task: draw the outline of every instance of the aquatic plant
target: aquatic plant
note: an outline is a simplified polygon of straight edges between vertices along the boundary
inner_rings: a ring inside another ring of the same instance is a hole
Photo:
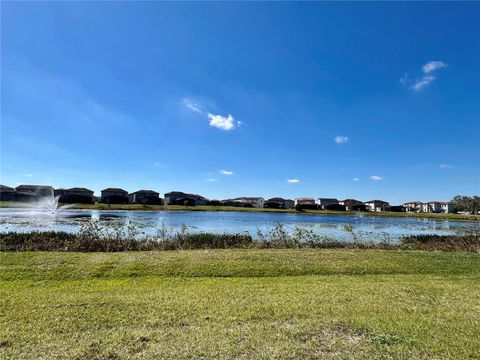
[[[125,224],[114,222],[101,223],[97,220],[91,220],[84,224],[76,234],[64,232],[37,232],[23,233],[11,232],[0,235],[0,251],[56,251],[101,252],[168,250],[246,248],[272,248],[276,249],[309,248],[323,249],[346,248],[356,249],[415,250],[464,251],[480,252],[480,235],[467,234],[459,236],[420,235],[403,237],[396,243],[391,243],[388,233],[377,242],[364,241],[350,229],[345,229],[352,234],[352,241],[342,241],[323,236],[304,228],[297,227],[290,233],[286,231],[284,225],[280,223],[264,234],[259,228],[256,240],[249,233],[225,234],[190,232],[188,227],[184,225],[178,229],[171,228],[162,223],[154,236],[145,236],[140,225],[133,222]]]

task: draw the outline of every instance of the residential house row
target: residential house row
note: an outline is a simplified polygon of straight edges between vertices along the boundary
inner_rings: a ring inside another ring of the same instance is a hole
[[[96,197],[93,191],[87,188],[77,187],[66,189],[55,189],[51,186],[45,185],[20,185],[15,188],[0,185],[0,201],[35,201],[43,197],[58,196],[61,203],[74,203],[93,204],[97,202],[109,204],[142,204],[192,206],[205,206],[203,205],[285,209],[312,209],[346,211],[367,211],[380,212],[384,211],[405,212],[450,213],[455,212],[452,202],[432,201],[427,202],[413,201],[407,202],[401,205],[391,205],[386,201],[376,199],[364,202],[354,199],[348,199],[301,197],[294,200],[277,197],[266,199],[262,197],[239,197],[221,200],[208,199],[200,195],[176,191],[172,191],[165,194],[162,200],[160,193],[152,190],[140,190],[130,193],[122,188],[108,188],[101,190],[101,197]]]

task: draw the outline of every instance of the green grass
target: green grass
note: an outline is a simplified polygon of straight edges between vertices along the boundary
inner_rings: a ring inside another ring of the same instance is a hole
[[[214,211],[257,212],[288,213],[320,215],[358,215],[358,212],[337,211],[329,210],[310,210],[298,211],[294,209],[280,209],[258,208],[247,208],[227,206],[198,206],[162,205],[123,204],[111,204],[97,203],[95,204],[77,204],[71,208],[76,209],[114,210],[137,211],[207,211],[216,212]],[[429,213],[384,212],[362,212],[363,215],[368,216],[404,217],[446,219],[462,221],[480,221],[480,215]],[[0,207],[8,208],[9,207],[27,207],[28,203],[5,201],[0,201]]]
[[[118,253],[52,253],[32,252],[0,254],[0,359],[130,359],[182,359],[186,358],[227,359],[237,358],[252,359],[339,359],[469,359],[480,358],[480,254],[455,252],[328,250],[226,250]]]

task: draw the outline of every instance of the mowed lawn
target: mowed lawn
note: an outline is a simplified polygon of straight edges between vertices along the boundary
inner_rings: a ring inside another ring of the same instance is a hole
[[[480,254],[409,251],[313,250],[201,250],[194,251],[107,253],[0,253],[0,358],[5,359],[258,359],[350,359],[480,359]]]

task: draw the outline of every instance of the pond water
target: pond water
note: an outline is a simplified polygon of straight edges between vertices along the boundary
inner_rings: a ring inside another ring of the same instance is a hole
[[[44,212],[36,212],[23,209],[0,209],[0,232],[61,231],[76,232],[86,223],[91,220],[98,220],[102,225],[114,222],[122,224],[132,223],[138,226],[144,235],[154,235],[162,228],[168,228],[174,231],[186,226],[189,232],[240,233],[248,233],[256,238],[258,229],[265,233],[279,223],[283,224],[285,229],[290,232],[297,227],[311,230],[318,234],[341,240],[350,240],[353,236],[345,230],[345,224],[350,226],[360,239],[376,241],[384,239],[395,240],[404,235],[425,234],[451,235],[474,234],[480,233],[480,222],[471,222],[418,218],[367,216],[362,214],[354,215],[322,215],[252,212],[217,212],[183,211],[158,212],[79,210],[65,210],[52,214]]]

